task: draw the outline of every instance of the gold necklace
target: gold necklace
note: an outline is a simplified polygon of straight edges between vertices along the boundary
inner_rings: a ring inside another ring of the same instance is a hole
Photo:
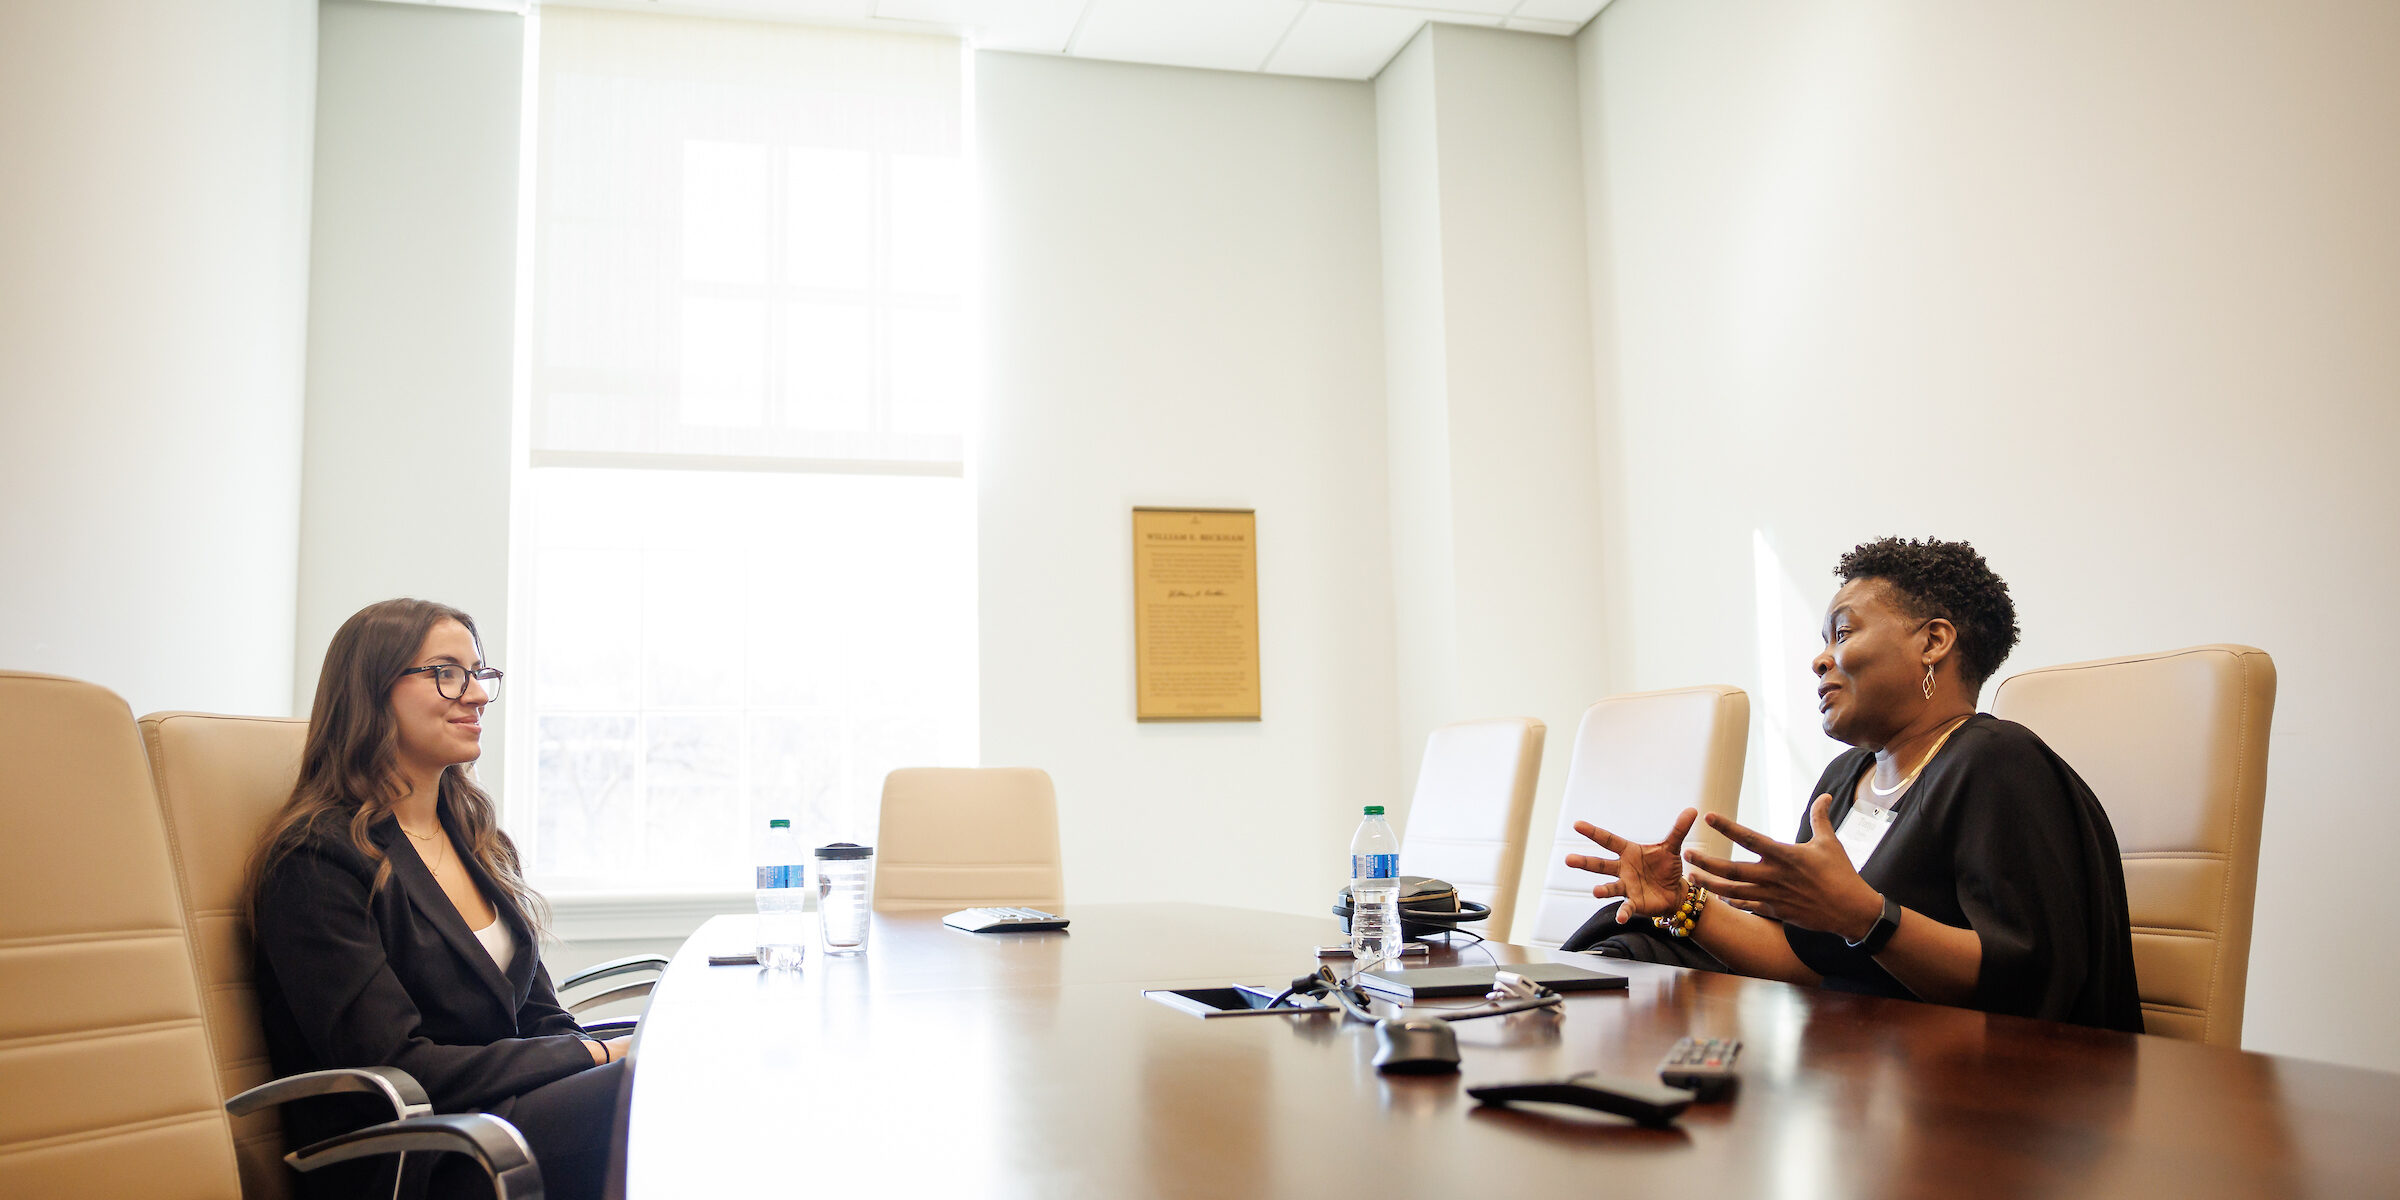
[[[1970,713],[1965,717],[1957,718],[1927,752],[1915,769],[1903,780],[1888,790],[1875,786],[1871,772],[1867,779],[1867,786],[1877,798],[1887,799],[1907,789],[1930,763],[1939,752],[1953,733],[1975,714]]]
[[[418,836],[395,816],[395,822],[409,838],[430,845],[440,837],[438,826],[435,834]],[[428,859],[420,852],[419,859],[438,882],[443,876],[437,861],[444,856],[437,853],[434,858]]]

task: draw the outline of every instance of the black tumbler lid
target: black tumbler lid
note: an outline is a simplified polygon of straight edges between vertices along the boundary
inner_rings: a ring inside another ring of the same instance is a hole
[[[844,860],[854,860],[871,858],[874,852],[872,847],[858,845],[853,843],[842,842],[816,848],[813,853],[817,859]]]

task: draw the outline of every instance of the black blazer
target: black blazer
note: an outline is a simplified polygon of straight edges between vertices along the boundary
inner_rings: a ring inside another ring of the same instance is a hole
[[[471,859],[466,867],[513,934],[517,949],[507,973],[501,972],[393,819],[387,816],[369,831],[393,869],[384,889],[372,891],[375,866],[350,843],[346,828],[323,829],[274,865],[260,882],[256,915],[256,978],[269,1055],[279,1075],[326,1068],[385,1065],[404,1069],[422,1085],[437,1112],[491,1111],[506,1116],[516,1096],[595,1065],[575,1019],[560,1007],[527,922]],[[353,1127],[372,1115],[366,1108],[321,1102],[286,1107],[285,1120],[296,1141]],[[446,809],[441,818],[456,845],[467,841]]]

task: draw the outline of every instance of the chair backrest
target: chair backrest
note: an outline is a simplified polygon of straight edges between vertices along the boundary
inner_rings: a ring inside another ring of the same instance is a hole
[[[1439,878],[1456,885],[1463,899],[1489,904],[1492,913],[1479,927],[1504,940],[1511,924],[1525,856],[1527,831],[1543,749],[1545,726],[1532,718],[1495,718],[1444,725],[1429,734],[1403,838],[1401,860],[1405,873]]]
[[[207,1032],[215,1053],[221,1094],[228,1097],[273,1077],[260,1021],[246,908],[246,865],[271,818],[289,796],[296,781],[307,720],[164,712],[143,717],[140,722],[179,875],[181,904],[192,935],[204,991]],[[275,1108],[233,1119],[233,1130],[244,1195],[253,1200],[293,1195],[295,1174],[281,1161],[282,1133]]]
[[[1683,808],[1731,815],[1737,811],[1750,712],[1746,693],[1730,686],[1705,686],[1608,697],[1586,709],[1579,723],[1552,843],[1544,865],[1543,886],[1532,930],[1522,941],[1545,948],[1558,946],[1602,905],[1590,893],[1602,878],[1564,866],[1565,855],[1598,852],[1572,827],[1584,820],[1631,839],[1647,841],[1663,837]],[[1717,855],[1726,852],[1726,840],[1697,822],[1686,843]]]
[[[1055,791],[1048,773],[1034,768],[902,768],[887,775],[881,800],[873,904],[880,911],[952,910],[985,905],[1023,905],[1056,912],[1065,903]]]
[[[2148,1032],[2231,1047],[2240,1046],[2276,672],[2269,654],[2244,645],[2209,645],[2174,651],[2035,669],[2003,680],[1994,694],[1993,714],[2031,728],[2082,776],[2109,815],[2124,861],[2138,985]]]
[[[175,869],[137,727],[124,700],[94,684],[19,672],[0,672],[0,980],[0,1195],[15,1197],[239,1197],[238,1174],[202,1014],[202,993],[175,883]]]

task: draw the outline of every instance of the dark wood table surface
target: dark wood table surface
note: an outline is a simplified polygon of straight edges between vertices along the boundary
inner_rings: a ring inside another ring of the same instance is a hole
[[[636,1050],[626,1177],[633,1200],[694,1196],[1493,1197],[1614,1194],[1645,1197],[2400,1196],[2400,1075],[1748,979],[1491,944],[1436,951],[1434,964],[1569,960],[1630,976],[1626,992],[1574,994],[1563,1012],[1460,1021],[1461,1075],[1379,1077],[1372,1028],[1332,1016],[1199,1019],[1140,996],[1143,987],[1282,982],[1316,968],[1313,947],[1338,937],[1332,919],[1187,905],[1078,906],[1065,933],[972,935],[944,928],[934,915],[878,916],[864,960],[811,958],[796,977],[706,964],[709,952],[747,948],[749,917],[716,917],[683,946],[651,1000]],[[1643,1129],[1606,1115],[1480,1108],[1464,1086],[1598,1069],[1650,1077],[1663,1053],[1683,1034],[1741,1037],[1741,1086],[1728,1102],[1693,1107],[1673,1129]]]

